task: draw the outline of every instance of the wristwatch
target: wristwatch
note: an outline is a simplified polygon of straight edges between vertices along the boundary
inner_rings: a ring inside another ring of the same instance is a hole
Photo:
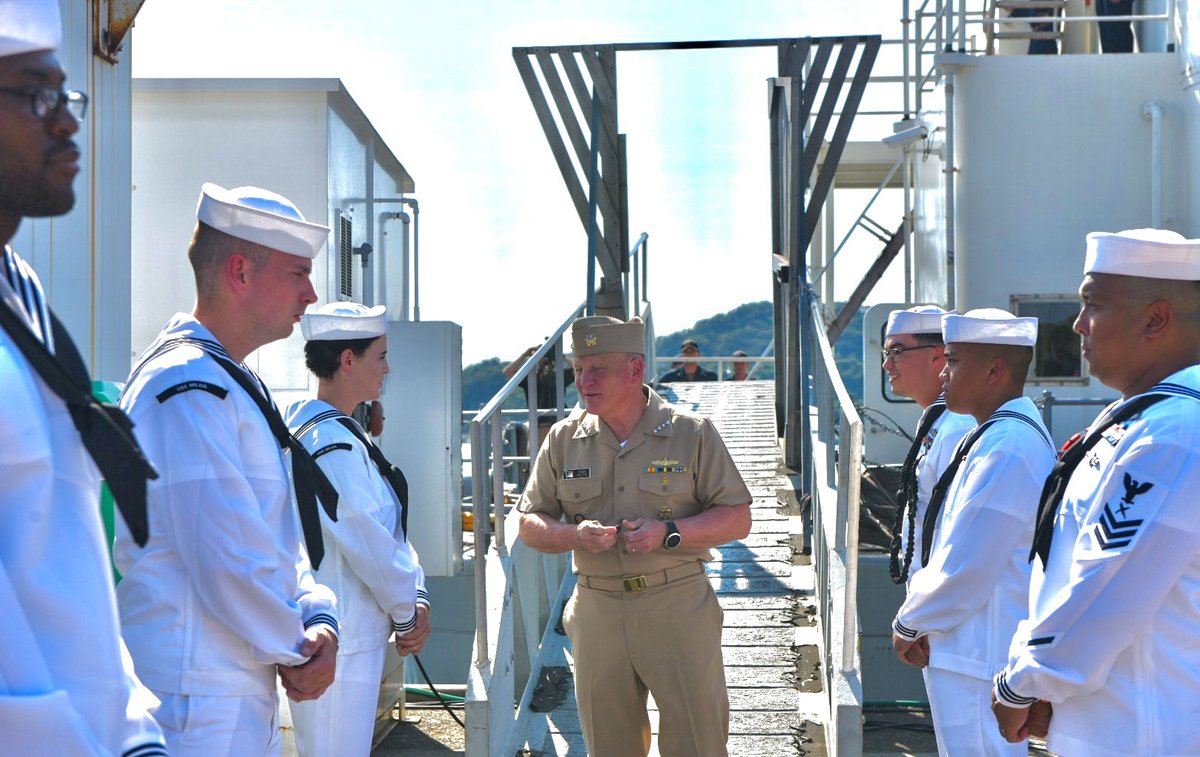
[[[679,547],[682,541],[682,537],[678,529],[673,521],[666,521],[667,533],[663,541],[663,549],[670,550]]]

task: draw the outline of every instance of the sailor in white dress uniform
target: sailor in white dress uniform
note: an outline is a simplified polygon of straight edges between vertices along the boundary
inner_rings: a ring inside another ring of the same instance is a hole
[[[327,554],[315,577],[337,593],[341,625],[336,680],[320,699],[290,705],[299,755],[369,755],[387,642],[394,631],[400,654],[419,653],[429,633],[429,598],[416,551],[409,542],[404,529],[407,488],[399,471],[380,471],[387,463],[351,414],[359,403],[377,400],[388,368],[385,307],[368,308],[355,303],[336,301],[302,317],[301,325],[306,341],[306,364],[319,380],[317,398],[299,402],[287,411],[287,423],[299,441],[309,450],[339,493],[338,521],[321,517]]]
[[[947,313],[938,306],[926,305],[891,312],[886,328],[883,355],[883,369],[887,374],[893,393],[915,400],[923,410],[912,444],[902,467],[898,504],[891,547],[890,571],[893,582],[908,584],[915,571],[911,567],[916,545],[920,543],[924,515],[934,486],[947,466],[958,443],[976,424],[973,417],[947,410],[942,393],[941,371],[945,363],[941,318]]]
[[[309,277],[313,258],[322,248],[329,229],[305,221],[296,206],[276,194],[250,186],[227,190],[207,183],[201,191],[197,227],[189,252],[199,289],[194,313],[174,315],[135,367],[120,402],[134,420],[138,437],[161,473],[149,489],[151,536],[144,548],[132,543],[127,530],[118,528],[114,555],[124,578],[117,591],[126,637],[140,677],[163,701],[159,714],[172,755],[277,755],[280,745],[277,711],[277,672],[292,699],[316,697],[332,682],[337,648],[337,611],[333,592],[313,580],[308,555],[321,546],[306,534],[307,551],[301,541],[305,496],[296,449],[291,449],[291,478],[277,429],[287,432],[265,386],[242,362],[253,349],[290,334],[303,310],[316,299]]]
[[[159,702],[138,682],[120,634],[111,571],[99,509],[100,476],[63,397],[51,388],[21,346],[35,343],[49,365],[74,348],[64,330],[55,337],[50,308],[35,271],[8,246],[23,217],[64,215],[73,205],[78,152],[71,137],[79,130],[81,92],[65,93],[63,72],[55,54],[62,34],[57,0],[0,0],[0,187],[0,303],[6,325],[0,328],[0,382],[5,394],[0,406],[0,604],[5,613],[0,652],[0,753],[27,755],[166,755],[162,734],[151,715]]]
[[[928,656],[924,673],[940,755],[1023,755],[1024,746],[1008,744],[987,722],[992,676],[1004,665],[1011,633],[1027,611],[1029,567],[1026,558],[1032,535],[1037,498],[1054,461],[1054,447],[1033,403],[1021,395],[1037,332],[1036,318],[1016,318],[1002,310],[985,309],[943,317],[943,328],[946,345],[945,396],[948,408],[972,414],[980,424],[963,440],[932,494],[922,538],[922,566],[912,577],[908,596],[893,622],[894,644],[902,660],[918,665]]]
[[[1028,707],[1039,699],[1052,704],[1047,747],[1058,754],[1098,756],[1200,754],[1200,524],[1196,504],[1200,479],[1200,242],[1168,231],[1142,229],[1114,234],[1089,234],[1077,330],[1081,335],[1091,374],[1121,393],[1121,399],[1105,410],[1079,444],[1080,455],[1063,454],[1076,467],[1063,471],[1061,506],[1044,506],[1033,554],[1034,575],[1029,617],[1014,634],[1008,665],[995,679],[996,712],[1002,732],[1015,739],[1027,730]]]

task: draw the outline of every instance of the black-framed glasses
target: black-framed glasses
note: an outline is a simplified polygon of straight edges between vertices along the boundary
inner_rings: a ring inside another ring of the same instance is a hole
[[[940,345],[922,345],[913,347],[894,347],[880,350],[883,361],[886,362],[889,358],[894,361],[898,360],[905,352],[930,348],[936,347]]]
[[[78,121],[82,121],[86,114],[89,98],[85,93],[77,90],[66,90],[49,87],[31,86],[23,88],[0,88],[0,93],[15,95],[23,95],[30,98],[32,112],[38,119],[46,119],[56,113],[60,107],[65,107],[69,114]]]

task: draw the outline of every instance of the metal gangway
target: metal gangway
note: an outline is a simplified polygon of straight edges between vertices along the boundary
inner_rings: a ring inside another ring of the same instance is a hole
[[[816,464],[811,499],[798,491],[802,477],[786,467],[776,426],[774,382],[759,380],[661,385],[663,396],[713,419],[751,491],[754,523],[748,538],[718,548],[707,573],[726,613],[722,647],[731,706],[730,752],[741,755],[804,753],[819,747],[841,755],[861,751],[861,686],[859,682],[854,609],[858,486],[862,427],[852,403],[833,366],[832,352],[823,336],[819,340],[812,415]],[[478,627],[467,695],[468,755],[582,754],[583,744],[575,702],[571,651],[559,619],[575,585],[568,555],[546,555],[528,548],[516,537],[518,513],[503,498],[504,469],[529,458],[502,455],[503,389],[472,422],[476,524],[476,558]],[[489,532],[482,505],[491,490],[496,528]],[[570,320],[542,346],[551,355]],[[528,376],[516,375],[506,387],[511,394]],[[652,727],[658,731],[652,703]]]
[[[505,473],[530,460],[524,451],[504,452],[504,401],[524,384],[529,397],[537,397],[535,367],[547,355],[554,359],[557,407],[527,410],[531,440],[541,412],[565,414],[562,336],[580,314],[640,315],[647,324],[647,365],[655,365],[653,315],[647,288],[646,235],[627,248],[625,137],[616,130],[616,58],[619,53],[758,46],[777,49],[780,75],[769,80],[773,255],[764,257],[763,276],[771,276],[774,304],[775,380],[676,385],[663,388],[670,400],[688,404],[712,418],[731,447],[753,494],[754,528],[747,539],[721,547],[707,571],[726,612],[722,645],[731,700],[731,754],[813,753],[854,754],[862,752],[862,707],[856,605],[858,483],[861,475],[862,425],[834,364],[827,319],[812,285],[807,254],[881,42],[876,36],[517,48],[513,55],[588,239],[588,299],[569,315],[470,424],[477,628],[467,690],[467,753],[472,755],[573,754],[583,751],[573,693],[570,647],[558,621],[574,586],[568,555],[542,555],[517,540],[516,492],[506,487]]]

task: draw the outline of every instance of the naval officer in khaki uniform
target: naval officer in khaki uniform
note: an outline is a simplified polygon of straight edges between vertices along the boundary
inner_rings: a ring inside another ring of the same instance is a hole
[[[564,611],[564,625],[574,648],[577,701],[583,733],[590,754],[617,757],[647,754],[651,745],[646,693],[652,693],[660,711],[659,752],[664,756],[726,755],[728,704],[720,646],[722,612],[703,570],[711,547],[744,537],[750,532],[750,494],[713,425],[706,419],[668,403],[644,383],[645,324],[597,316],[577,319],[572,328],[576,385],[585,407],[554,426],[541,448],[521,503],[520,537],[532,548],[552,554],[572,550],[579,584]]]

